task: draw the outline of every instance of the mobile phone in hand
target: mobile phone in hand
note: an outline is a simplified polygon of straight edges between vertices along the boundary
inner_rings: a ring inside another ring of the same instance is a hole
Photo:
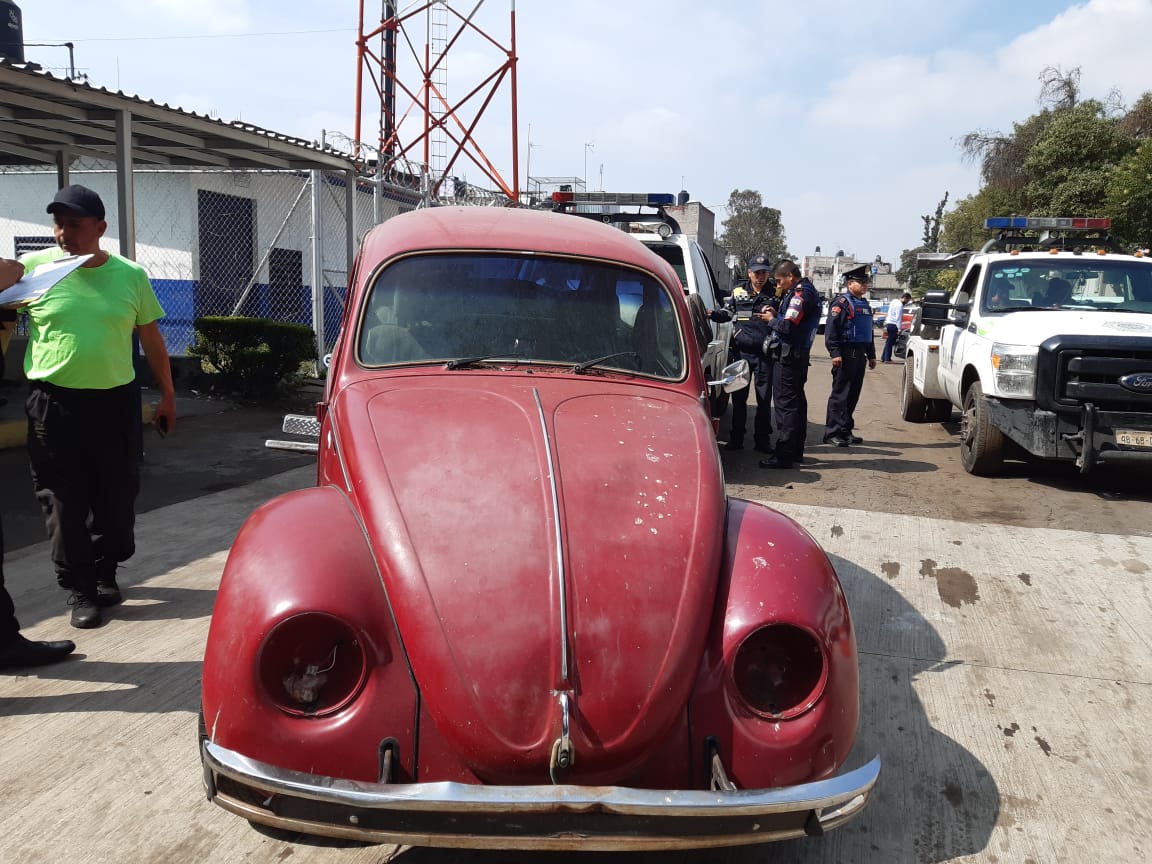
[[[168,418],[162,414],[156,421],[154,425],[158,433],[162,438],[166,436],[168,432]]]

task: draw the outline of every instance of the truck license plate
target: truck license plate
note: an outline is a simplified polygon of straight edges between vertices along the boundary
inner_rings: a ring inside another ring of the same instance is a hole
[[[1121,445],[1146,448],[1152,448],[1152,432],[1146,431],[1116,429],[1115,434],[1117,443]]]

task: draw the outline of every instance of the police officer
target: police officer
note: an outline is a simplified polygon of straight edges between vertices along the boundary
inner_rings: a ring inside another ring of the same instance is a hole
[[[781,293],[780,307],[777,314],[769,310],[765,313],[771,333],[769,349],[774,358],[773,392],[777,433],[777,443],[772,457],[759,462],[760,468],[789,469],[803,461],[807,421],[807,403],[804,390],[807,378],[811,350],[820,318],[821,300],[814,286],[803,276],[797,263],[783,259],[776,266],[774,275]]]
[[[739,356],[730,359],[747,359],[753,377],[757,406],[754,421],[754,445],[757,452],[771,452],[772,418],[771,404],[772,394],[772,360],[764,351],[764,343],[769,334],[768,320],[764,314],[766,310],[776,308],[778,301],[770,287],[772,266],[767,255],[760,253],[751,257],[748,262],[749,291],[753,297],[749,321],[739,323],[734,335],[735,349]],[[746,425],[749,387],[731,393],[732,414],[729,438],[724,450],[734,451],[742,449]],[[727,321],[732,319],[732,313],[727,310],[715,310],[709,315],[713,320]]]
[[[827,406],[826,424],[823,442],[841,447],[862,443],[862,439],[853,434],[854,424],[853,416],[861,391],[866,367],[874,370],[876,366],[876,355],[873,334],[873,313],[870,303],[863,298],[869,288],[869,278],[865,264],[844,273],[845,292],[832,301],[826,324],[825,343],[832,360],[833,383]]]

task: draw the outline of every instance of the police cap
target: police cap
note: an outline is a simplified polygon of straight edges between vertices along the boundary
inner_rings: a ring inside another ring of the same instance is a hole
[[[763,253],[758,253],[748,258],[747,267],[750,272],[758,272],[772,269],[772,264],[769,257]]]
[[[865,263],[844,272],[843,277],[845,284],[849,281],[856,281],[867,285],[870,281],[869,267]]]

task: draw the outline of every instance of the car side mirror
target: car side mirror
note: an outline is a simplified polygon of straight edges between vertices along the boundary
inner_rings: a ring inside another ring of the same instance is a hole
[[[720,380],[708,382],[708,386],[721,386],[725,393],[731,393],[749,386],[751,376],[748,361],[741,359],[725,367],[722,372]]]

